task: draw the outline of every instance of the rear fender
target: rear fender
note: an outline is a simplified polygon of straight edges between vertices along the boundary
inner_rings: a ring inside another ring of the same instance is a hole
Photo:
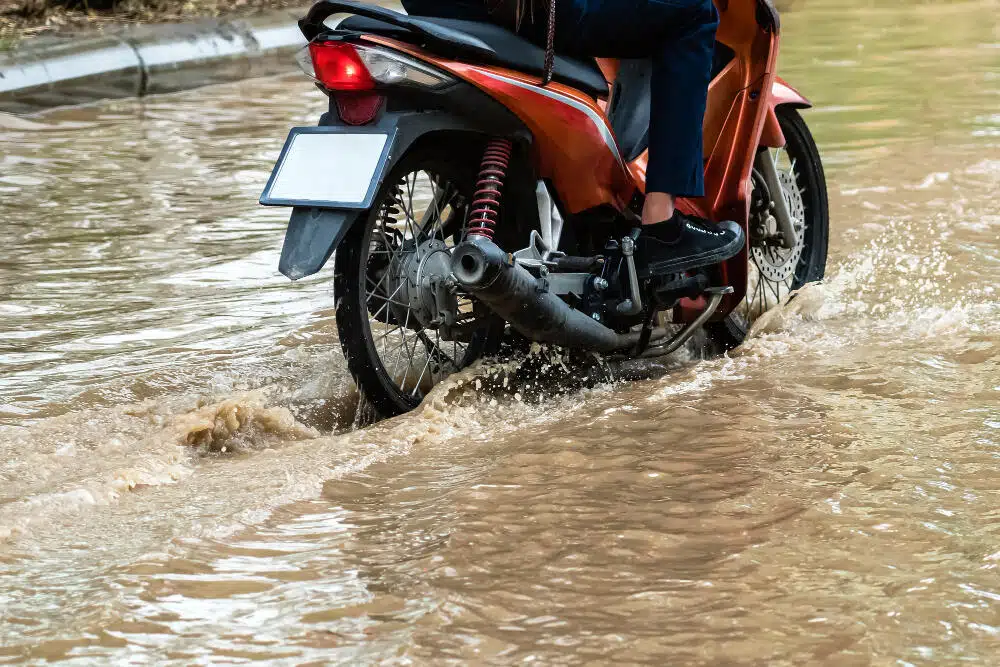
[[[368,213],[364,210],[294,207],[287,228],[279,263],[279,271],[293,281],[317,273],[326,263],[351,227]]]
[[[785,140],[777,118],[776,111],[779,106],[788,106],[799,109],[812,107],[812,103],[779,77],[775,77],[761,135],[760,146],[771,148],[779,148],[785,146]]]

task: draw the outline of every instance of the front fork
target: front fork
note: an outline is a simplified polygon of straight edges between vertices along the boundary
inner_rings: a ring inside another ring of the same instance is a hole
[[[764,148],[759,150],[755,158],[754,167],[761,175],[767,187],[771,202],[771,208],[777,223],[777,228],[780,233],[780,246],[787,249],[795,248],[796,242],[796,234],[793,221],[784,196],[773,155],[770,149]]]

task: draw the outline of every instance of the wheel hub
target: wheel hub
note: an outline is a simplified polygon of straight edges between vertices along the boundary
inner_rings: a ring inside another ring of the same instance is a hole
[[[772,223],[773,216],[768,209],[757,213],[751,221],[751,228],[760,231],[752,235],[752,242],[750,250],[753,259],[763,277],[771,282],[783,282],[794,274],[804,247],[804,225],[805,215],[803,199],[793,172],[778,171],[778,176],[784,198],[789,211],[796,234],[795,242],[793,248],[783,248],[772,239],[777,230],[776,223]]]
[[[398,271],[400,301],[409,304],[410,311],[423,327],[436,328],[453,324],[456,318],[458,306],[457,298],[452,288],[451,271],[451,253],[443,241],[439,239],[431,239],[420,244],[403,258]]]

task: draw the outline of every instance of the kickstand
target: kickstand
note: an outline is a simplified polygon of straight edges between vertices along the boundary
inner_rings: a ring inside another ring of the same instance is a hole
[[[648,348],[650,341],[653,328],[652,324],[655,316],[655,312],[650,303],[645,310],[646,318],[634,351],[634,355],[639,356]]]

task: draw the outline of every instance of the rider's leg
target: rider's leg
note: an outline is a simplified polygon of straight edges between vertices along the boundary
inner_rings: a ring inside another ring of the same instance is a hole
[[[614,57],[652,57],[650,142],[646,184],[647,196],[642,215],[643,229],[638,245],[643,274],[674,273],[722,261],[736,254],[744,244],[740,227],[732,222],[709,223],[674,211],[674,197],[698,197],[704,194],[702,132],[718,16],[712,0],[573,0],[577,13],[577,28],[566,38],[567,28],[561,30],[565,42],[559,47],[578,54]],[[560,35],[560,23],[557,19],[557,43]]]
[[[642,215],[644,224],[653,224],[673,217],[675,196],[699,196],[704,195],[702,148],[702,127],[710,78],[716,29],[718,22],[716,10],[710,1],[694,3],[689,16],[655,54],[653,62],[649,164],[647,170],[647,198]]]
[[[666,192],[656,192],[648,191],[646,195],[642,211],[641,221],[643,225],[655,224],[659,222],[672,218],[675,210],[675,196]]]

